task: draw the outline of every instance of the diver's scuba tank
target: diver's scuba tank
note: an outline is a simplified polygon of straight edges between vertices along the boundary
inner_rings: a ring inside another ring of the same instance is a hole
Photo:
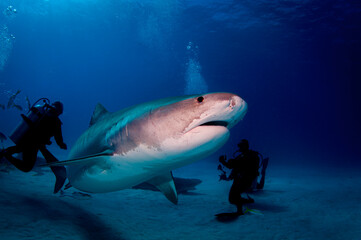
[[[45,98],[41,98],[35,102],[31,107],[28,112],[26,116],[23,114],[21,114],[22,120],[10,135],[9,137],[16,145],[21,144],[21,143],[31,132],[31,130],[35,128],[48,111],[51,108],[49,99]]]

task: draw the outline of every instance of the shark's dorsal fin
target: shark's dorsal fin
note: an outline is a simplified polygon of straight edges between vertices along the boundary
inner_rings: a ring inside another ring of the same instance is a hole
[[[91,118],[90,122],[90,126],[91,126],[102,118],[107,114],[110,113],[106,109],[102,104],[98,103],[95,108],[93,112],[92,118]]]
[[[172,203],[177,204],[178,202],[178,196],[174,182],[172,172],[168,172],[170,173],[163,174],[155,177],[147,181],[147,183],[154,185],[157,188],[167,197],[167,199],[171,201]]]

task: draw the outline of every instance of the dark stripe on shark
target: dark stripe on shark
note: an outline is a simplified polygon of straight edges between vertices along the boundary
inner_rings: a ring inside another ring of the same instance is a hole
[[[113,153],[104,153],[103,151],[103,153],[86,156],[77,158],[70,159],[68,160],[55,162],[42,165],[40,165],[45,167],[58,166],[63,166],[71,164],[83,162],[87,160],[91,160],[91,158],[99,157],[104,156],[113,156]]]

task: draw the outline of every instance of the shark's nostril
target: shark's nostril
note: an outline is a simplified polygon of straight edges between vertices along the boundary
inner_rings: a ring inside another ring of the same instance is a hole
[[[233,107],[237,104],[236,103],[233,98],[232,98],[230,102],[230,106]]]
[[[237,104],[236,100],[232,97],[230,98],[229,107],[233,109],[236,105]]]
[[[241,98],[238,96],[235,95],[231,97],[230,100],[230,107],[233,108],[238,108],[245,104],[245,101]]]

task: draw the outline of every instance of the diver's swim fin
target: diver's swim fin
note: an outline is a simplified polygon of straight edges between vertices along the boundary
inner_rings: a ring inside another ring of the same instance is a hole
[[[56,178],[56,180],[54,188],[54,194],[60,191],[60,190],[63,186],[67,177],[66,170],[67,169],[63,166],[53,166],[55,167],[51,167],[51,169],[54,174]]]
[[[50,166],[50,167],[56,178],[56,182],[54,188],[54,194],[60,191],[60,190],[63,186],[67,177],[66,170],[67,169],[63,166]],[[46,159],[47,163],[55,163],[59,162],[45,147],[41,147],[40,150],[45,159]]]
[[[65,185],[64,190],[71,188],[72,186],[70,182],[69,182]]]

